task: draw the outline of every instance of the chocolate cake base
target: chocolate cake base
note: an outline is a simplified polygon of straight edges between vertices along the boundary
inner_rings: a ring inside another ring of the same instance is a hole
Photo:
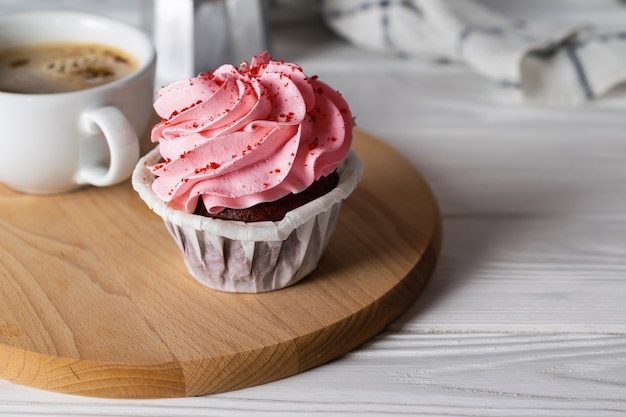
[[[311,201],[324,195],[336,187],[338,183],[338,175],[335,171],[325,177],[322,177],[302,192],[295,194],[289,194],[276,201],[263,203],[258,204],[249,208],[239,209],[226,208],[219,213],[211,214],[207,211],[200,197],[194,214],[225,220],[232,220],[248,222],[271,221],[278,221],[284,218],[286,213]]]

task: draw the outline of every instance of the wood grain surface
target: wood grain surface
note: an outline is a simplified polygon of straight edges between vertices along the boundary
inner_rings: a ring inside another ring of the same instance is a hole
[[[441,232],[439,210],[428,186],[411,164],[382,142],[362,132],[357,132],[354,147],[364,163],[365,174],[357,190],[344,204],[332,242],[315,272],[294,287],[266,294],[226,294],[203,287],[187,274],[179,251],[157,215],[151,212],[134,192],[128,182],[104,189],[90,188],[70,194],[46,197],[25,195],[0,187],[0,298],[5,301],[0,306],[0,377],[17,383],[53,391],[99,397],[146,398],[192,396],[234,390],[290,376],[332,360],[370,339],[403,313],[418,296],[430,276],[439,254]]]

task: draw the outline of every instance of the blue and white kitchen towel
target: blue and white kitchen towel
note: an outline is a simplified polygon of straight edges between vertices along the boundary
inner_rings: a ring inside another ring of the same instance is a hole
[[[502,15],[475,0],[321,0],[318,4],[323,19],[332,30],[355,44],[368,49],[390,51],[407,56],[435,60],[462,61],[478,73],[503,84],[521,88],[524,96],[530,101],[549,104],[578,104],[600,97],[626,80],[626,30],[608,31],[582,24],[577,25],[521,20]]]

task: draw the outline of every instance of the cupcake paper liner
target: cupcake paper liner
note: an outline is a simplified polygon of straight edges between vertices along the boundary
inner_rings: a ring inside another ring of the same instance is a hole
[[[132,175],[133,188],[150,208],[161,217],[182,252],[186,267],[191,275],[199,282],[211,288],[227,292],[254,293],[272,291],[292,285],[313,271],[327,246],[334,231],[341,204],[355,189],[362,173],[362,165],[355,152],[351,151],[337,169],[339,176],[338,185],[328,193],[302,206],[288,212],[283,220],[245,223],[241,221],[220,220],[172,209],[153,192],[152,186],[155,176],[146,168],[159,162],[161,156],[157,147],[140,159]]]

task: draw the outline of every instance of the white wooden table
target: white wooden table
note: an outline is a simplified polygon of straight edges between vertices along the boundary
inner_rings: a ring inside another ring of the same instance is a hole
[[[378,56],[350,47],[319,28],[301,24],[280,30],[274,44],[274,57],[299,62],[309,74],[316,74],[343,93],[352,104],[359,127],[396,147],[419,169],[431,185],[439,201],[444,223],[443,249],[437,269],[425,292],[404,316],[367,344],[331,363],[293,377],[249,389],[203,397],[160,400],[109,400],[60,395],[0,381],[0,415],[195,416],[335,416],[347,415],[518,416],[619,416],[626,414],[626,94],[574,109],[530,107],[521,103],[515,91],[503,89],[457,65],[442,66]]]

